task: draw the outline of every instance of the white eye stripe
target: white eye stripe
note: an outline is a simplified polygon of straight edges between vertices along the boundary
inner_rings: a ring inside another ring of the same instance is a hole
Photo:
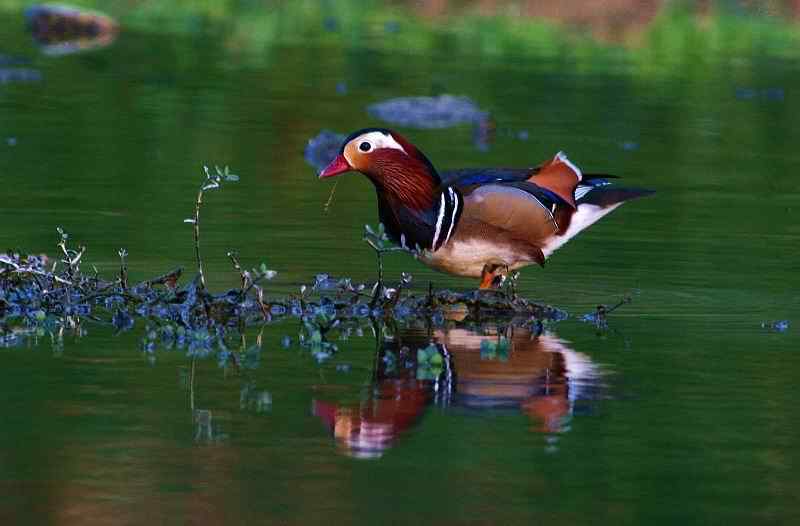
[[[373,147],[371,149],[390,148],[399,150],[407,154],[405,150],[394,138],[391,134],[385,134],[378,131],[374,131],[363,134],[352,141],[358,145],[359,147],[362,142],[367,142]]]
[[[385,134],[379,131],[371,131],[363,134],[351,140],[348,144],[352,144],[356,150],[361,153],[369,153],[377,149],[388,148],[399,150],[408,155],[404,148],[397,142],[391,134]],[[345,158],[352,167],[355,163],[349,154],[348,147],[344,152]],[[360,149],[361,144],[365,142],[371,145],[370,149],[365,151]]]

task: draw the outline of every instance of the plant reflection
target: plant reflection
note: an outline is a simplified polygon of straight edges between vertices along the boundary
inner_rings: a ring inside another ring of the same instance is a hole
[[[492,327],[479,333],[465,328],[438,329],[429,334],[419,330],[403,330],[394,337],[383,337],[377,351],[372,380],[368,394],[359,404],[344,404],[318,399],[313,401],[313,411],[331,430],[341,451],[348,455],[363,458],[380,457],[410,427],[423,415],[427,406],[433,404],[443,408],[457,408],[462,411],[494,412],[517,411],[530,417],[533,432],[560,433],[569,431],[569,424],[579,402],[598,399],[602,390],[602,371],[589,357],[572,349],[567,342],[548,332],[540,333],[530,327]]]

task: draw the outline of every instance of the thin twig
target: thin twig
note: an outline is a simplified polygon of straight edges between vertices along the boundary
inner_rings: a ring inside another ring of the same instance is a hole
[[[206,287],[205,276],[203,270],[203,264],[200,249],[200,211],[203,201],[204,192],[207,190],[220,188],[222,181],[238,181],[238,176],[231,173],[228,167],[221,169],[217,166],[214,167],[215,174],[207,166],[203,167],[206,178],[199,188],[196,200],[193,218],[184,220],[186,222],[193,224],[193,233],[196,262],[200,279],[200,288],[205,291]]]
[[[206,184],[205,182],[198,192],[195,205],[193,221],[193,235],[196,263],[200,279],[201,288],[205,288],[206,284],[203,269],[203,264],[200,249],[200,232],[199,228],[200,224],[200,209],[202,205],[204,192]]]
[[[189,394],[190,410],[193,416],[194,415],[195,405],[195,393],[194,388],[195,376],[196,362],[196,358],[194,355],[192,358],[190,375],[189,384]]]
[[[177,282],[181,275],[183,271],[183,267],[176,267],[176,268],[158,277],[150,279],[145,282],[148,286],[159,285],[164,285],[169,288],[173,289],[177,286]]]
[[[127,263],[126,259],[128,254],[126,249],[120,247],[118,253],[120,260],[119,282],[123,290],[127,290],[128,286],[128,272]]]
[[[604,310],[604,314],[607,315],[609,314],[623,305],[631,302],[632,300],[630,296],[625,296],[616,304],[610,308],[605,308]]]
[[[382,254],[382,250],[376,248],[375,252],[377,257],[378,269],[378,279],[375,286],[372,299],[370,305],[371,309],[375,307],[378,303],[378,299],[382,296],[383,292],[383,271]]]
[[[330,210],[330,206],[331,206],[338,183],[340,179],[336,179],[330,193],[329,197],[324,206],[323,211],[326,214],[328,214]]]

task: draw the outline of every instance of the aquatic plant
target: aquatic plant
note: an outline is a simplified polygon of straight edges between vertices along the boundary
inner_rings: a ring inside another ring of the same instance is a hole
[[[627,294],[620,299],[617,303],[612,306],[602,305],[598,305],[593,312],[587,313],[580,317],[580,321],[593,324],[599,330],[603,330],[608,329],[608,325],[607,316],[614,311],[623,305],[632,302],[632,294]]]
[[[204,166],[205,179],[199,188],[195,204],[194,214],[193,218],[184,219],[184,223],[189,223],[193,225],[194,242],[196,262],[201,286],[205,288],[205,279],[200,251],[200,211],[203,201],[203,196],[206,191],[220,188],[223,181],[230,182],[236,182],[240,178],[236,175],[231,173],[227,165],[222,169],[216,166],[214,168],[214,172],[211,172],[207,166]]]
[[[297,319],[301,325],[300,343],[319,363],[328,359],[338,348],[327,338],[335,331],[341,339],[368,326],[374,330],[376,323],[441,325],[447,323],[476,323],[496,319],[525,324],[567,317],[563,311],[519,297],[515,292],[512,278],[505,290],[460,292],[434,289],[430,283],[426,292],[416,293],[411,288],[413,277],[405,272],[387,284],[382,261],[384,254],[405,249],[392,244],[382,225],[365,227],[364,240],[375,250],[377,261],[377,279],[372,283],[354,283],[351,278],[317,274],[311,283],[301,286],[298,294],[270,295],[264,285],[279,274],[263,263],[248,269],[235,249],[227,253],[233,268],[240,276],[240,288],[213,293],[208,290],[200,246],[200,214],[206,191],[220,189],[224,183],[239,180],[228,167],[220,168],[203,168],[204,177],[195,198],[193,216],[184,221],[193,225],[193,243],[197,272],[189,281],[181,284],[183,269],[178,267],[155,277],[133,284],[129,282],[128,253],[125,248],[118,249],[119,269],[113,279],[102,278],[96,268],[86,272],[86,245],[72,245],[70,235],[62,227],[57,228],[58,258],[10,252],[0,255],[0,346],[18,345],[30,338],[50,336],[55,349],[61,349],[65,329],[82,334],[87,323],[108,325],[117,333],[131,330],[138,322],[145,327],[141,345],[143,351],[151,356],[157,347],[184,349],[189,357],[198,358],[216,355],[222,366],[247,367],[258,360],[255,348],[242,346],[240,340],[247,327],[285,319]]]

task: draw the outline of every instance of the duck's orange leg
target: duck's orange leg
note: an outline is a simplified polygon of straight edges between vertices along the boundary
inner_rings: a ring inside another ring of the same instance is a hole
[[[491,289],[493,285],[494,276],[491,272],[487,272],[485,268],[482,273],[481,280],[479,287],[482,290]]]
[[[482,270],[481,281],[479,287],[480,290],[497,289],[502,285],[508,272],[508,268],[506,265],[486,264]]]

